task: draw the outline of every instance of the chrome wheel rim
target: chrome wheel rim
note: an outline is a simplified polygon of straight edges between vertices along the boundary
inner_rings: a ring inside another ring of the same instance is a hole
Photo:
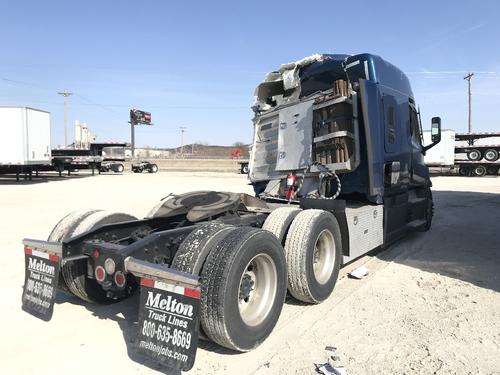
[[[330,278],[334,268],[335,260],[335,242],[332,234],[329,230],[325,229],[318,235],[315,246],[313,257],[313,268],[315,279],[320,284],[326,284]]]
[[[496,155],[493,151],[489,151],[485,154],[485,158],[490,161],[494,160],[496,156]]]
[[[273,260],[269,255],[261,253],[252,258],[245,268],[241,277],[240,281],[238,299],[238,306],[240,315],[245,324],[252,326],[257,326],[265,320],[271,311],[276,296],[278,280],[276,266]]]
[[[474,160],[478,159],[479,157],[479,153],[476,151],[471,151],[470,154],[469,153],[471,159]]]

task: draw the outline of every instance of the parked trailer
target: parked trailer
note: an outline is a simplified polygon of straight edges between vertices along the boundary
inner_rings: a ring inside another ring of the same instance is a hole
[[[28,175],[30,180],[33,170],[37,173],[41,167],[51,165],[50,134],[50,113],[42,110],[26,107],[0,107],[0,128],[2,135],[0,138],[0,174],[15,174],[18,181],[20,174]]]
[[[52,150],[54,168],[60,172],[66,169],[70,175],[71,169],[92,169],[92,175],[96,169],[99,173],[106,172],[122,173],[124,171],[125,151],[126,143],[91,143],[88,148],[76,148],[72,147]]]
[[[438,146],[425,153],[425,164],[431,167],[438,167],[451,170],[457,170],[460,176],[472,176],[481,177],[485,175],[497,175],[500,168],[500,161],[497,156],[500,145],[484,143],[484,145],[476,142],[481,139],[495,137],[500,137],[500,133],[489,132],[481,133],[456,133],[452,130],[443,130],[442,135],[442,140]],[[429,131],[424,131],[423,134],[424,143],[430,141],[431,135]],[[459,154],[466,154],[466,159]]]
[[[432,118],[432,144],[423,147],[416,104],[407,77],[398,69],[376,55],[317,55],[281,67],[257,87],[254,106],[254,135],[249,176],[257,196],[224,192],[202,191],[170,196],[160,201],[143,220],[124,213],[110,213],[98,210],[83,210],[71,213],[57,224],[46,241],[25,239],[26,275],[22,308],[50,320],[57,285],[86,302],[110,303],[127,298],[139,287],[141,292],[136,350],[169,365],[186,371],[193,366],[199,335],[229,349],[243,352],[254,349],[270,335],[280,315],[287,292],[303,303],[317,304],[328,298],[334,289],[341,266],[375,249],[388,245],[409,232],[429,230],[432,221],[433,207],[428,170],[423,161],[423,153],[439,142],[441,134],[440,118]],[[34,278],[44,271],[43,282]]]

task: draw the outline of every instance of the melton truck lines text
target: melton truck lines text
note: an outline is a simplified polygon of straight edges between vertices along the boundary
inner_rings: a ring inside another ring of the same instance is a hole
[[[30,257],[29,260],[28,269],[34,271],[40,272],[48,275],[55,276],[55,267],[47,264],[44,261],[35,259]]]
[[[154,293],[148,290],[148,295],[146,303],[146,307],[150,307],[156,309],[162,310],[168,313],[178,314],[183,316],[188,319],[192,319],[193,315],[193,306],[181,303],[169,296],[166,298],[162,298],[162,295],[159,293]]]

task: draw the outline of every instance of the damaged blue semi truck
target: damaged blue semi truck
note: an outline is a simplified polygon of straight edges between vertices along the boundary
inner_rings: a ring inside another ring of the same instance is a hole
[[[26,280],[23,295],[23,308],[47,320],[51,318],[56,289],[60,289],[90,303],[111,303],[131,296],[137,288],[141,288],[137,350],[170,366],[186,370],[193,366],[198,336],[232,350],[247,351],[254,349],[270,335],[280,315],[287,291],[296,299],[311,304],[320,303],[332,294],[341,266],[369,252],[388,245],[412,231],[425,231],[430,228],[433,214],[431,183],[423,158],[425,151],[440,141],[441,126],[439,117],[432,118],[432,143],[424,147],[419,113],[406,75],[393,65],[372,54],[344,55],[317,54],[283,66],[268,75],[254,92],[254,137],[250,159],[249,179],[255,189],[255,196],[225,192],[203,191],[167,196],[142,220],[129,215],[98,210],[81,210],[64,217],[55,227],[47,240],[23,239],[26,256]],[[41,284],[35,273],[45,269],[41,263],[58,270]]]

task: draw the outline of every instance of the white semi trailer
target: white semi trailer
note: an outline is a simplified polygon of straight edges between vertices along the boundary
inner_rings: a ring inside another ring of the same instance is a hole
[[[0,107],[0,129],[2,136],[0,136],[0,174],[15,174],[19,180],[19,174],[24,173],[30,176],[33,171],[37,171],[39,167],[51,165],[50,128],[50,113],[42,110],[26,107]]]
[[[497,175],[500,168],[500,144],[497,144],[500,137],[500,133],[496,132],[480,133],[457,133],[453,130],[443,130],[441,141],[437,146],[426,151],[424,159],[427,166],[432,167],[439,167],[443,171],[449,171],[456,170],[460,176],[474,176],[481,177],[485,175]],[[431,131],[423,131],[423,142],[430,142],[431,138]]]

